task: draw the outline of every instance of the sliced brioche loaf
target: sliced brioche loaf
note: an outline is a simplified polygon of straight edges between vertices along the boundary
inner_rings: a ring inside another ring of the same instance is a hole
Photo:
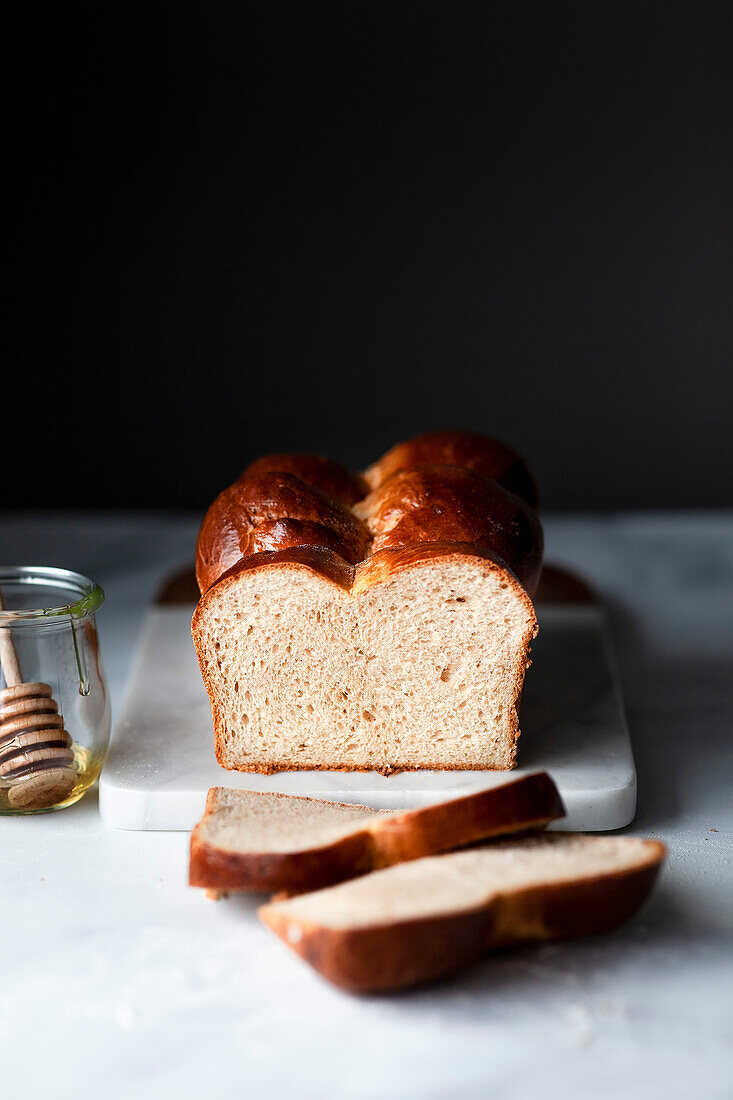
[[[565,814],[556,786],[546,773],[534,773],[450,801],[404,812],[390,813],[309,798],[214,788],[209,791],[204,817],[191,834],[190,884],[216,892],[245,891],[293,891],[311,890],[405,860],[411,860],[492,837],[541,826]]]
[[[192,622],[192,635],[212,709],[217,759],[225,768],[243,771],[313,770],[508,769],[515,763],[519,698],[537,623],[531,598],[539,580],[543,543],[533,482],[522,460],[502,443],[471,434],[450,432],[421,437],[395,447],[361,478],[318,456],[277,454],[258,460],[212,503],[199,532],[196,558],[201,597]]]
[[[363,993],[394,989],[438,977],[475,960],[489,950],[520,943],[570,937],[610,930],[632,915],[650,891],[665,855],[664,845],[655,841],[570,834],[542,834],[403,863],[336,886],[263,906],[258,915],[279,937],[330,982],[348,991]]]

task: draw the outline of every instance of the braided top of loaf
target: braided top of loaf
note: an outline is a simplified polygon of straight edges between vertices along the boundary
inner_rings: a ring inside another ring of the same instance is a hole
[[[364,479],[373,491],[399,471],[427,465],[441,464],[461,467],[490,478],[535,508],[538,503],[537,487],[523,459],[514,451],[500,441],[474,433],[452,431],[428,433],[397,444],[364,472]]]
[[[523,460],[500,442],[470,433],[444,432],[419,437],[393,447],[360,477],[331,460],[312,455],[282,454],[265,456],[250,465],[241,477],[215,499],[207,513],[197,539],[196,576],[202,594],[240,562],[249,569],[301,548],[293,557],[348,587],[354,584],[355,566],[365,576],[381,577],[418,555],[477,551],[493,558],[512,572],[531,596],[535,591],[541,567],[543,536],[535,506],[538,492]]]

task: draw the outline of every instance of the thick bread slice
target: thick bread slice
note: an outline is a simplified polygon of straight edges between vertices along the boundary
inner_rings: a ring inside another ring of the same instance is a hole
[[[347,991],[363,993],[393,989],[439,977],[499,947],[608,931],[632,915],[649,893],[665,855],[665,846],[656,841],[574,834],[547,834],[512,840],[401,864],[327,889],[263,906],[258,915],[278,936],[329,981]]]
[[[214,788],[209,791],[204,817],[191,834],[190,884],[216,892],[245,891],[307,891],[364,874],[374,869],[444,851],[491,837],[538,827],[564,815],[564,807],[554,784],[546,773],[534,773],[448,802],[399,813],[378,812],[367,808],[300,797]]]
[[[236,891],[293,892],[316,888],[349,878],[360,872],[366,849],[366,823],[374,819],[376,811],[368,807],[275,793],[262,793],[212,787],[208,792],[204,816],[192,831],[190,843],[189,885],[207,889],[212,896]]]
[[[499,558],[489,549],[455,543],[426,543],[379,551],[354,568],[328,550],[303,547],[249,557],[233,567],[199,601],[191,628],[213,715],[216,757],[224,768],[265,773],[294,769],[365,770],[463,769],[502,770],[513,767],[519,730],[517,710],[537,621],[529,594]]]

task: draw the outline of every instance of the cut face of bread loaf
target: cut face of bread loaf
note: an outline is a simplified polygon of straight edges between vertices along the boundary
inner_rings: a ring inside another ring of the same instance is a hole
[[[361,479],[326,460],[306,455],[271,455],[259,460],[214,501],[203,523],[197,545],[197,575],[202,594],[192,624],[192,634],[212,709],[217,760],[226,768],[245,771],[311,770],[508,769],[515,763],[519,698],[537,624],[531,598],[538,582],[542,557],[542,530],[534,507],[534,485],[520,458],[498,442],[460,433],[438,433],[394,448]]]
[[[385,866],[458,847],[491,837],[543,826],[565,813],[555,785],[545,772],[507,780],[491,788],[440,804],[398,813],[377,812],[369,808],[300,797],[213,788],[209,791],[204,817],[191,834],[190,884],[215,892],[246,891],[290,892],[316,889]]]
[[[571,937],[610,930],[632,915],[650,891],[665,855],[664,846],[656,841],[568,834],[549,834],[493,843],[482,847],[403,863],[333,887],[261,907],[259,916],[278,936],[329,981],[351,992],[370,992],[393,989],[438,977],[473,961],[489,950],[521,943]]]
[[[384,552],[387,561],[371,558],[348,585],[297,557],[297,551],[274,554],[265,564],[253,558],[240,564],[203,596],[194,615],[193,634],[214,717],[217,759],[224,767],[237,770],[343,769],[388,771],[424,768],[463,769],[507,769],[514,764],[518,728],[517,705],[537,623],[531,599],[511,574],[488,555],[450,547]]]

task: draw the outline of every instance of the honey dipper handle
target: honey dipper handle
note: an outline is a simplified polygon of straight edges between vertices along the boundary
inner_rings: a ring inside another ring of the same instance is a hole
[[[0,663],[5,679],[7,688],[23,683],[23,678],[16,650],[9,629],[0,626]],[[0,589],[0,610],[4,609],[4,603],[2,595],[2,589]]]

